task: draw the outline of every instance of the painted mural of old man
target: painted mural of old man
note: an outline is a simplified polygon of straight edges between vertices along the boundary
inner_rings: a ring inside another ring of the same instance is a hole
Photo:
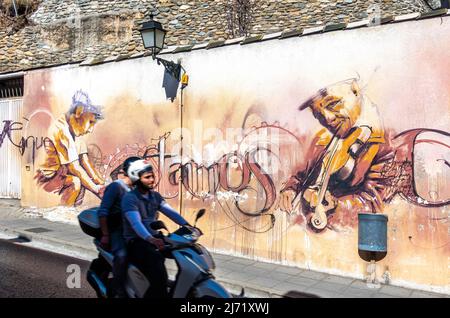
[[[82,91],[77,91],[72,98],[72,102],[68,112],[55,121],[50,128],[49,135],[49,140],[45,145],[46,156],[45,161],[37,172],[35,178],[39,184],[48,192],[58,193],[61,197],[61,204],[68,206],[77,206],[82,203],[86,188],[99,197],[102,196],[104,180],[95,168],[88,156],[87,146],[80,137],[92,132],[97,121],[103,118],[100,107],[92,104],[88,95]]]
[[[383,191],[384,187],[381,172],[389,152],[381,149],[385,142],[385,134],[375,105],[364,96],[356,79],[350,79],[332,85],[319,91],[299,107],[300,110],[310,109],[315,117],[324,128],[317,132],[309,147],[304,163],[297,169],[297,173],[286,182],[281,191],[282,195],[282,205],[284,209],[291,212],[299,206],[310,228],[316,231],[321,231],[330,225],[329,219],[346,219],[347,224],[354,223],[358,212],[383,212]],[[351,212],[351,215],[341,216],[339,211]]]

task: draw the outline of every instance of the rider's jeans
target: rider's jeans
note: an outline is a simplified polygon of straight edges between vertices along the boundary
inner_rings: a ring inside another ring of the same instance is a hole
[[[125,291],[124,288],[127,266],[127,254],[126,245],[125,241],[123,237],[122,229],[118,229],[110,233],[111,245],[111,251],[114,256],[113,265],[112,269],[114,278],[112,282],[112,286],[113,290],[116,295],[124,296]]]
[[[147,241],[137,238],[128,242],[128,255],[129,259],[146,277],[150,283],[150,286],[143,297],[148,298],[167,298],[168,296],[167,286],[168,282],[168,275],[164,264],[165,258],[159,251],[157,251],[155,246]]]

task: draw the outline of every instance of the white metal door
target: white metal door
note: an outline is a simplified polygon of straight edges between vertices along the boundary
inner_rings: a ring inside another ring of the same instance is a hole
[[[0,198],[16,198],[20,199],[21,191],[21,156],[20,149],[11,142],[8,137],[5,121],[18,122],[22,122],[22,98],[15,98],[13,99],[0,99],[0,180]],[[19,144],[22,134],[20,130],[11,131],[11,140],[17,145]],[[20,126],[16,125],[12,128],[19,128]]]

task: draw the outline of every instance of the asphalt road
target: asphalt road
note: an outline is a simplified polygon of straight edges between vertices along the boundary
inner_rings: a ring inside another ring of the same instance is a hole
[[[29,247],[21,243],[0,239],[0,298],[48,298],[52,297],[63,298],[89,298],[96,297],[95,293],[85,279],[87,270],[89,266],[89,262],[67,256]],[[67,273],[68,267],[68,266],[72,264],[78,265],[81,273],[79,280],[76,266],[69,267],[71,271]],[[73,288],[68,288],[67,281]]]
[[[15,238],[7,240],[0,238],[0,298],[96,298],[95,292],[86,280],[86,272],[90,263],[84,260],[60,254],[55,253],[29,246],[20,239]],[[285,295],[286,298],[315,298],[316,296],[304,293],[291,292]],[[75,265],[79,267],[79,272],[78,279],[79,285],[69,289],[68,284],[75,283],[77,279],[73,277],[74,271],[67,272]]]

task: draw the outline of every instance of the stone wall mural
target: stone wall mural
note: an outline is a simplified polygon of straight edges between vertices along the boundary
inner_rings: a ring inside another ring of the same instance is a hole
[[[29,72],[25,78],[25,122],[21,123],[23,162],[23,205],[43,207],[66,205],[81,208],[97,205],[105,185],[117,178],[120,164],[130,155],[143,156],[151,160],[157,171],[158,191],[174,206],[178,206],[182,188],[182,214],[192,220],[196,210],[205,206],[208,214],[198,223],[205,233],[204,243],[214,250],[356,277],[365,276],[366,264],[358,255],[358,213],[382,213],[388,216],[388,254],[377,266],[379,276],[385,273],[398,285],[422,287],[431,285],[434,290],[448,291],[450,176],[450,62],[447,58],[450,43],[443,40],[450,31],[450,20],[444,18],[382,26],[244,45],[236,45],[161,57],[174,60],[179,58],[190,76],[190,84],[183,92],[184,126],[180,129],[180,90],[174,102],[166,101],[162,84],[164,68],[149,57],[93,66],[67,66]],[[13,133],[11,123],[3,122],[2,142]],[[182,158],[180,137],[183,131]]]

